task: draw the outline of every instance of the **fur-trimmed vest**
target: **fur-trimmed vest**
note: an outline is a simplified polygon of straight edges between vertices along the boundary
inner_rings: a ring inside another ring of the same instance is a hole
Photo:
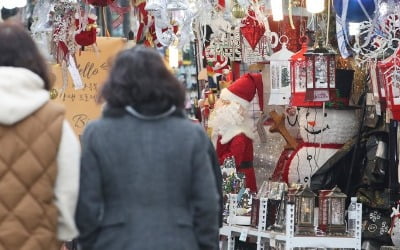
[[[57,173],[57,154],[61,136],[62,126],[64,118],[64,108],[55,103],[47,102],[42,107],[22,121],[10,126],[0,125],[0,250],[60,250],[60,244],[56,238],[58,213],[54,198],[54,189]]]

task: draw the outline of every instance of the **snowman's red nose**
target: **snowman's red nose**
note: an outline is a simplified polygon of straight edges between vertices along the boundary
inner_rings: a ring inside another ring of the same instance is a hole
[[[308,125],[313,126],[311,127],[315,127],[316,123],[315,121],[308,121]]]

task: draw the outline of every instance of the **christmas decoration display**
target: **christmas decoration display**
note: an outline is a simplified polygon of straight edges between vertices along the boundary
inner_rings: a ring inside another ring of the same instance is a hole
[[[319,47],[312,51],[308,51],[304,54],[307,68],[306,75],[306,90],[305,101],[319,102],[324,101],[328,101],[332,100],[335,96],[336,92],[335,88],[336,86],[336,63],[335,54],[322,46],[322,41],[319,42]]]
[[[400,207],[398,204],[396,208],[392,207],[391,220],[392,220],[391,225],[389,232],[391,236],[392,241],[395,246],[400,246]]]
[[[85,29],[80,21],[80,18],[76,16],[75,21],[76,29],[77,29],[75,37],[75,40],[77,44],[83,47],[92,45],[96,43],[97,31],[97,23],[96,25],[97,16],[93,14],[89,14],[87,18],[87,23]]]
[[[295,194],[296,219],[296,233],[300,235],[314,234],[314,216],[315,200],[316,194],[307,186]]]
[[[358,128],[358,119],[354,109],[345,109],[341,110],[337,109],[309,108],[300,108],[299,115],[299,124],[301,137],[303,141],[294,151],[289,153],[284,164],[274,171],[280,174],[274,178],[289,183],[309,183],[311,176],[317,170],[331,157],[349,140],[356,135]]]
[[[52,4],[47,1],[41,1],[38,2],[34,10],[33,15],[33,22],[31,28],[32,36],[41,51],[43,56],[45,56],[46,60],[50,62],[54,61],[55,59],[51,53],[52,41],[52,32],[53,26],[52,28],[53,21],[50,15]]]
[[[67,0],[68,1],[60,1],[55,3],[53,7],[54,8],[53,21],[53,40],[52,53],[55,57],[57,63],[61,63],[63,61],[69,61],[71,57],[75,52],[76,48],[75,43],[75,33],[76,29],[74,23],[75,25],[75,14],[78,10],[78,6],[76,2]]]
[[[327,232],[333,235],[335,234],[344,235],[346,231],[345,210],[345,203],[347,196],[336,186],[325,196],[327,200],[327,206],[328,212],[327,219],[328,217],[327,226]]]
[[[122,23],[123,15],[124,14],[130,11],[130,6],[125,7],[121,7],[116,0],[85,0],[86,2],[87,3],[94,6],[103,8],[105,7],[109,7],[111,11],[117,14],[117,18],[114,19],[112,23],[113,25],[113,27],[117,27]]]
[[[254,137],[252,121],[247,117],[244,111],[248,109],[251,101],[257,93],[259,97],[261,108],[263,104],[262,102],[263,86],[261,74],[245,74],[231,85],[221,91],[220,98],[210,119],[208,125],[213,129],[213,133],[218,134],[218,139],[216,148],[220,164],[222,164],[227,157],[233,156],[235,159],[237,172],[245,174],[246,180],[246,186],[253,192],[257,192],[255,173],[253,165],[253,139]]]
[[[254,50],[257,45],[264,34],[266,30],[264,26],[264,25],[254,18],[254,12],[249,11],[249,16],[242,20],[242,25],[240,29],[242,35],[246,40],[249,44],[252,49]]]
[[[80,65],[75,64],[75,57],[95,52],[99,33],[97,23],[108,23],[105,10],[110,9],[115,20],[111,20],[114,27],[122,23],[124,13],[129,13],[130,23],[124,22],[123,32],[131,30],[130,37],[135,43],[156,48],[161,54],[175,47],[186,53],[193,53],[196,60],[196,72],[184,77],[198,83],[195,105],[202,111],[197,113],[202,125],[214,141],[223,176],[225,218],[228,225],[238,223],[240,215],[247,218],[241,224],[258,226],[258,230],[251,230],[251,234],[259,234],[257,243],[262,250],[267,246],[278,249],[295,244],[293,239],[298,235],[304,240],[307,236],[336,237],[351,241],[348,248],[361,249],[361,236],[345,234],[345,197],[352,195],[339,184],[323,187],[328,190],[310,190],[310,179],[317,172],[321,174],[339,158],[353,150],[355,159],[345,164],[356,165],[358,170],[363,171],[362,164],[377,164],[364,157],[368,163],[358,162],[356,156],[366,154],[363,135],[371,129],[382,131],[387,123],[396,124],[400,119],[400,36],[400,4],[393,0],[292,0],[286,1],[276,0],[256,1],[238,0],[130,0],[132,8],[118,6],[123,1],[109,0],[57,1],[37,0],[27,5],[36,4],[32,17],[32,35],[48,62],[61,64],[64,84],[70,73],[76,89],[85,87],[80,79]],[[389,227],[387,208],[375,208],[364,215],[366,224],[362,237],[376,235]],[[392,212],[391,233],[393,244],[399,245],[399,207]],[[394,134],[390,136],[395,142],[387,146],[391,155],[386,161],[399,158]],[[288,237],[286,243],[274,243],[275,231],[281,231],[286,227],[287,233],[278,237]],[[314,212],[317,191],[319,210],[317,227]],[[336,25],[336,37],[329,39],[330,24]],[[63,89],[52,89],[50,94],[53,99],[62,94]],[[378,165],[379,174],[397,175]],[[256,197],[257,183],[264,183]],[[179,64],[171,69],[179,76]],[[336,185],[340,186],[344,193],[337,188],[329,190]],[[269,235],[271,240],[260,240]],[[352,169],[348,176],[356,175]],[[93,13],[99,14],[100,21]],[[309,247],[304,244],[296,247]],[[264,212],[265,218],[259,218]]]
[[[400,61],[399,57],[400,53],[398,48],[393,54],[393,55],[378,63],[378,67],[381,73],[381,80],[384,84],[385,88],[386,98],[387,105],[391,112],[392,118],[396,120],[400,120]]]
[[[282,47],[280,50],[274,53],[269,57],[270,63],[270,67],[271,87],[269,103],[271,105],[285,105],[289,104],[291,91],[291,87],[290,85],[291,81],[290,72],[290,64],[289,60],[294,53],[287,49],[286,45],[288,38],[286,37],[281,37],[280,40]]]

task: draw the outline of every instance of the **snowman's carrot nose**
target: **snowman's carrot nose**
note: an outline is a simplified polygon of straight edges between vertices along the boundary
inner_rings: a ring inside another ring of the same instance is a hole
[[[316,123],[315,121],[308,121],[308,125],[313,126],[311,127],[315,127]]]

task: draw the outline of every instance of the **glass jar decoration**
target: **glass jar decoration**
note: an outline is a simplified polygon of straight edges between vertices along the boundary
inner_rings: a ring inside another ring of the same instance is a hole
[[[300,106],[304,107],[315,106],[320,106],[318,102],[305,102],[306,87],[307,73],[307,66],[304,54],[312,50],[307,46],[308,41],[307,37],[303,37],[305,38],[301,38],[302,46],[301,50],[295,53],[290,59],[290,68],[291,90],[291,95],[290,104],[293,106]]]
[[[307,185],[304,189],[296,193],[295,197],[296,215],[297,222],[296,225],[296,234],[303,235],[311,235],[315,234],[314,225],[314,219],[315,199],[316,195]]]
[[[270,61],[270,71],[271,89],[270,94],[269,105],[288,105],[290,100],[291,91],[290,82],[291,84],[290,71],[290,59],[294,53],[287,49],[288,36],[281,36],[279,41],[282,45],[282,49],[272,54],[269,59]]]
[[[305,101],[317,102],[321,102],[330,101],[335,98],[336,94],[336,64],[335,53],[322,46],[322,41],[320,41],[318,47],[311,51],[304,53],[306,64],[307,69],[306,76],[306,90]]]
[[[378,63],[378,67],[380,72],[379,76],[379,80],[383,83],[385,87],[386,100],[387,108],[391,111],[393,120],[400,120],[400,57],[400,50],[398,47],[393,55]]]
[[[342,191],[337,186],[332,189],[330,193],[326,195],[328,206],[328,218],[327,233],[333,235],[343,235],[346,233],[345,214],[345,203],[347,195],[341,192]]]

